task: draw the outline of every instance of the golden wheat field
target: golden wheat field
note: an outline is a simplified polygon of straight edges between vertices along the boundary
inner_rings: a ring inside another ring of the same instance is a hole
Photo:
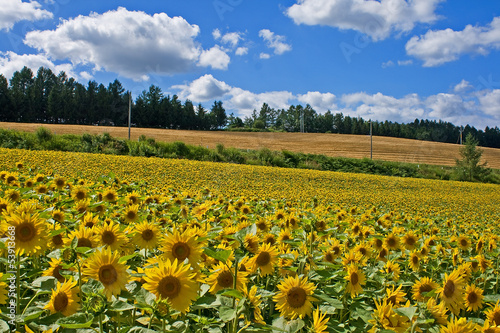
[[[500,192],[497,185],[388,177],[380,176],[137,157],[0,149],[0,248],[2,252],[0,280],[0,331],[39,332],[326,332],[500,332],[499,280]]]
[[[253,149],[268,148],[272,150],[285,150],[316,154],[323,154],[328,156],[357,158],[370,157],[370,137],[361,135],[302,133],[254,133],[238,132],[177,130],[136,128],[132,127],[131,132],[131,139],[135,140],[142,135],[154,138],[158,141],[169,142],[182,141],[188,144],[214,148],[219,142],[227,147],[232,147],[242,149]],[[455,159],[459,157],[459,145],[397,138],[373,136],[373,158],[380,160],[414,163],[419,163],[449,166],[455,165]],[[0,122],[0,128],[13,129],[30,132],[34,132],[38,127],[43,126],[57,134],[96,134],[109,133],[112,137],[123,138],[128,138],[128,128],[122,127],[90,126],[45,124],[8,123]],[[500,149],[488,148],[482,148],[484,151],[483,158],[491,168],[500,169]]]

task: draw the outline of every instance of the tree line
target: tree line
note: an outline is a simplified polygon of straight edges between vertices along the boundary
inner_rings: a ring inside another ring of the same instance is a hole
[[[0,121],[11,122],[28,122],[124,126],[128,125],[129,91],[125,90],[118,79],[107,85],[90,80],[85,86],[62,72],[57,75],[47,68],[40,67],[35,75],[27,66],[15,72],[10,81],[0,73]],[[232,114],[228,116],[221,101],[215,101],[209,110],[199,104],[195,106],[190,100],[180,101],[177,95],[165,95],[158,86],[152,85],[132,101],[132,126],[177,129],[204,130],[239,130],[300,132],[303,125],[303,132],[353,134],[369,134],[370,122],[360,117],[353,117],[329,111],[320,115],[309,105],[292,105],[285,109],[274,109],[264,102],[261,108],[243,119]],[[448,122],[432,120],[416,120],[408,123],[400,123],[388,121],[372,121],[373,135],[453,143],[458,143],[461,128]],[[500,131],[498,127],[486,127],[484,131],[468,125],[463,128],[463,138],[469,133],[476,138],[481,146],[500,148]]]

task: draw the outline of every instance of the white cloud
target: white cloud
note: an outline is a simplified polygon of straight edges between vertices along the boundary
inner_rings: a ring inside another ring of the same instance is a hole
[[[407,66],[413,64],[413,60],[409,59],[407,60],[398,60],[398,62],[397,62],[399,66]]]
[[[206,74],[187,85],[181,85],[173,86],[172,89],[180,90],[179,97],[182,99],[189,99],[196,102],[203,102],[212,100],[220,98],[230,91],[231,87],[224,82],[220,81],[216,79],[210,74]]]
[[[466,107],[467,105],[464,101],[461,96],[453,94],[444,93],[440,93],[429,97],[425,100],[426,107],[430,109],[429,116],[436,119],[440,119],[444,120],[448,119],[465,114],[467,109]]]
[[[417,94],[411,94],[399,99],[391,96],[383,95],[381,92],[371,95],[364,92],[342,95],[341,100],[344,104],[346,108],[341,111],[347,114],[362,117],[366,119],[380,120],[382,121],[390,119],[394,121],[408,121],[420,118],[425,114],[424,105]]]
[[[436,6],[444,0],[415,0],[411,1],[401,0],[387,0],[377,1],[355,0],[298,0],[296,4],[287,9],[286,14],[293,19],[296,24],[317,25],[323,25],[335,27],[342,30],[355,30],[360,32],[369,36],[374,40],[381,40],[389,37],[392,32],[407,32],[412,30],[417,23],[431,23],[437,19],[435,12]]]
[[[236,55],[240,56],[248,54],[248,48],[246,47],[238,47],[235,52],[235,56]]]
[[[262,59],[269,59],[271,57],[270,54],[262,52],[261,54],[260,52],[259,58]]]
[[[35,1],[27,2],[23,2],[20,0],[0,0],[0,30],[10,30],[14,25],[17,22],[24,20],[32,21],[46,19],[50,19],[54,16],[52,13],[46,10],[41,9],[41,4]]]
[[[222,36],[221,41],[226,44],[228,44],[233,48],[237,46],[238,42],[242,39],[241,34],[242,33],[236,32],[230,32],[232,33],[227,33]]]
[[[497,120],[497,124],[491,124],[488,126],[493,127],[492,125],[497,125],[500,120],[500,89],[495,89],[493,90],[488,90],[481,92],[480,96],[478,97],[481,110],[486,114],[492,116]]]
[[[220,39],[221,37],[221,33],[219,29],[214,29],[212,33],[213,38],[216,40]]]
[[[259,37],[262,37],[266,43],[268,47],[273,49],[274,50],[274,54],[279,55],[280,55],[288,51],[291,51],[292,48],[290,44],[285,43],[286,38],[283,36],[279,35],[275,35],[274,33],[267,29],[263,29],[259,31]]]
[[[40,66],[51,69],[56,75],[63,70],[70,77],[78,78],[79,76],[74,73],[72,65],[70,63],[57,65],[55,64],[45,56],[40,54],[28,54],[20,55],[10,51],[4,53],[0,53],[0,73],[4,75],[7,79],[11,78],[14,72],[19,71],[25,66],[31,69],[35,75]]]
[[[328,110],[333,110],[337,108],[337,105],[335,104],[336,96],[331,93],[321,93],[317,91],[310,92],[303,94],[299,94],[297,97],[298,101],[302,103],[311,105],[316,111],[322,113]]]
[[[208,67],[213,67],[211,68],[216,69],[227,70],[230,60],[230,56],[217,45],[208,50],[204,50],[201,55],[199,62],[199,66]]]
[[[464,92],[472,88],[472,86],[469,82],[464,79],[460,82],[460,83],[455,86],[453,90],[458,93]]]
[[[394,62],[392,60],[388,60],[390,61],[384,62],[382,64],[382,68],[386,68],[395,66],[394,65]]]
[[[363,92],[358,92],[344,95],[338,98],[330,92],[322,93],[315,91],[310,91],[304,94],[295,95],[288,91],[272,91],[257,93],[238,87],[234,87],[207,74],[195,80],[188,84],[170,87],[178,92],[179,98],[184,99],[188,98],[194,102],[206,102],[221,99],[227,112],[232,112],[241,117],[250,116],[253,110],[260,110],[263,103],[267,103],[270,107],[277,109],[287,109],[290,105],[298,103],[303,105],[310,104],[319,114],[331,109],[333,113],[341,112],[346,115],[381,121],[387,120],[407,123],[419,119],[441,120],[448,121],[456,125],[464,125],[468,123],[479,128],[487,126],[493,127],[500,122],[500,89],[479,91],[472,91],[464,94],[452,93],[441,93],[421,98],[418,94],[410,94],[399,98],[380,93],[370,94]]]
[[[440,30],[434,31],[430,30],[424,35],[412,37],[406,44],[406,50],[407,54],[424,61],[423,66],[426,67],[438,66],[448,62],[454,61],[464,54],[474,54],[487,55],[491,49],[500,49],[500,17],[495,17],[489,25],[484,27],[468,25],[461,31],[455,31],[451,29]]]
[[[27,32],[24,43],[46,53],[50,58],[59,60],[68,59],[74,64],[89,64],[94,66],[94,70],[107,70],[137,80],[147,80],[149,72],[159,75],[169,75],[188,71],[196,65],[209,66],[216,68],[227,68],[228,56],[219,48],[213,48],[205,52],[195,40],[200,31],[198,25],[191,25],[182,17],[170,17],[164,13],[149,15],[140,11],[130,11],[121,7],[117,9],[100,14],[93,13],[89,16],[79,16],[75,18],[62,21],[55,30],[37,31]],[[213,55],[219,55],[223,59],[216,59]]]
[[[259,109],[265,101],[271,108],[287,108],[294,97],[292,93],[287,91],[273,91],[261,93],[256,93],[236,87],[232,87],[226,83],[215,79],[212,75],[207,74],[185,85],[172,86],[171,89],[178,90],[178,95],[182,100],[187,98],[195,102],[204,102],[218,99],[223,101],[226,109],[230,110],[234,110],[241,116],[249,116],[254,109]]]

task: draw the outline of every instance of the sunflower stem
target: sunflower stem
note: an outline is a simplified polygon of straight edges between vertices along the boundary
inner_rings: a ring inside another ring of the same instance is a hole
[[[101,333],[105,332],[103,330],[102,315],[103,314],[99,314],[98,318],[99,322],[99,332]]]
[[[238,266],[238,260],[236,257],[235,260],[234,274],[233,289],[236,290],[237,290],[237,284]],[[233,333],[236,333],[237,331],[238,320],[238,316],[236,313],[233,322]],[[233,307],[236,311],[236,297],[233,297]]]

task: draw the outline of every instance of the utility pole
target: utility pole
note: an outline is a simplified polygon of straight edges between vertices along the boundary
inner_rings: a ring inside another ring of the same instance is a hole
[[[131,93],[129,90],[129,104],[128,121],[128,139],[130,142],[131,134]]]
[[[371,119],[369,120],[370,126],[370,158],[372,161],[373,157],[373,142],[372,127],[372,123]]]

